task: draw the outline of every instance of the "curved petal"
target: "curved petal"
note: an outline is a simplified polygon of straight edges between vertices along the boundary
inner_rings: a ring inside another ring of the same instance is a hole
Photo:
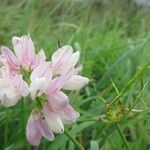
[[[44,62],[42,63],[34,69],[30,77],[30,79],[31,81],[37,78],[45,77],[46,78],[50,80],[51,80],[52,76],[51,63],[52,62]]]
[[[60,75],[65,74],[72,68],[76,65],[78,61],[80,56],[80,52],[78,51],[74,53],[73,53],[66,63],[61,67],[60,74],[62,74]],[[76,71],[78,70],[77,68]]]
[[[1,47],[2,52],[1,50],[2,55],[7,61],[9,65],[10,69],[10,71],[15,71],[19,69],[20,64],[16,57],[11,50],[4,46]]]
[[[30,143],[33,145],[38,146],[39,145],[42,138],[42,136],[40,132],[39,132],[37,127],[37,123],[36,123],[33,115],[31,115],[27,123],[26,132],[27,139],[29,142]],[[39,119],[38,117],[37,119]]]
[[[16,105],[16,104],[21,97],[20,96],[14,89],[7,87],[9,88],[4,88],[1,90],[0,91],[0,97],[2,104],[6,107],[8,107]]]
[[[54,92],[55,91],[60,90],[69,80],[74,74],[75,73],[75,69],[73,68],[71,68],[66,74],[62,75],[59,77],[54,78],[54,79],[49,82],[46,88],[46,91],[45,91],[48,95],[50,92],[50,94]]]
[[[49,130],[46,124],[45,119],[42,120],[41,118],[41,122],[38,126],[38,128],[40,132],[43,137],[50,141],[53,141],[54,140],[54,136],[53,132]]]
[[[14,50],[16,55],[20,62],[21,60],[22,62],[22,53],[23,51],[21,43],[21,38],[17,37],[13,37],[12,39],[12,43],[14,47]]]
[[[86,77],[84,77],[77,75],[73,75],[63,87],[63,89],[70,90],[78,90],[85,86],[89,81],[90,80]]]
[[[49,104],[46,102],[43,109],[44,114],[45,118],[45,120],[49,129],[53,132],[57,133],[61,133],[64,132],[64,127],[62,121],[58,115],[56,113],[52,112],[50,108],[49,109]]]
[[[34,69],[32,68],[35,64],[36,62],[35,50],[34,45],[30,37],[31,36],[22,36],[21,38],[17,37],[13,37],[12,41],[14,48],[15,53],[17,57],[25,68],[27,69],[31,68]]]
[[[57,92],[54,92],[49,95],[48,96],[48,100],[49,104],[53,110],[53,111],[57,111],[55,112],[60,111],[68,104],[68,98],[64,93],[60,91],[55,91]]]
[[[78,61],[80,56],[80,52],[78,51],[74,53],[73,53],[71,57],[67,63],[68,66],[73,67],[77,64]]]
[[[60,117],[64,123],[68,123],[68,124],[76,122],[76,119],[80,117],[78,116],[80,116],[78,112],[76,112],[69,104],[67,105],[63,108],[63,109],[60,114]]]
[[[19,92],[17,93],[24,97],[27,96],[28,96],[29,92],[29,88],[27,83],[22,79],[24,77],[22,75],[18,75],[18,74],[11,76],[13,75],[5,74],[6,81],[8,82],[9,86],[11,86],[15,89],[17,89],[15,90]]]
[[[30,90],[31,98],[34,99],[38,96],[42,94],[44,94],[42,93],[46,90],[45,89],[47,82],[45,78],[36,78],[38,79],[34,79],[31,83],[30,86]]]
[[[52,58],[52,66],[56,74],[58,73],[59,75],[61,68],[62,70],[63,65],[67,63],[71,56],[72,56],[73,50],[71,46],[65,45],[67,46],[64,46],[59,49],[55,52],[53,53]]]
[[[46,59],[46,56],[44,51],[43,50],[42,48],[37,54],[37,59],[43,61],[47,60]]]

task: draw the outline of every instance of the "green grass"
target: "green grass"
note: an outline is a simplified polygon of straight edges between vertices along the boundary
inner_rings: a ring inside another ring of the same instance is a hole
[[[150,38],[149,34],[150,28],[150,10],[146,8],[138,9],[133,5],[129,3],[120,4],[122,3],[116,0],[107,5],[102,4],[93,0],[80,3],[68,0],[12,0],[0,1],[0,45],[6,45],[12,48],[11,43],[12,36],[16,35],[20,36],[29,33],[33,39],[37,52],[43,47],[49,59],[53,51],[57,50],[57,41],[60,41],[62,45],[69,44],[76,50],[81,50],[81,57],[80,61],[83,65],[83,69],[82,74],[90,78],[90,82],[87,87],[79,92],[71,92],[69,96],[71,105],[82,115],[77,123],[66,127],[79,142],[88,150],[120,150],[125,148],[115,126],[111,123],[92,121],[87,121],[91,118],[99,117],[106,113],[105,104],[99,97],[101,96],[109,102],[113,100],[117,94],[113,86],[112,81],[120,91],[126,84],[140,69],[145,64],[150,60]],[[25,135],[25,129],[26,123],[31,111],[30,99],[26,99],[20,102],[15,106],[7,109],[0,105],[0,149],[5,150],[30,150],[35,149],[27,141]],[[146,150],[150,145],[150,85],[148,84],[144,90],[142,97],[144,102],[140,101],[134,108],[144,110],[142,113],[130,113],[130,118],[119,123],[130,145],[131,149],[142,150]],[[64,134],[57,134],[53,143],[43,139],[39,148],[41,150],[75,150],[76,148],[72,141]],[[143,77],[135,83],[121,99],[123,103],[123,107],[129,107],[134,104],[137,96],[140,92],[141,88],[141,80],[145,83],[150,80],[150,72],[147,68]]]

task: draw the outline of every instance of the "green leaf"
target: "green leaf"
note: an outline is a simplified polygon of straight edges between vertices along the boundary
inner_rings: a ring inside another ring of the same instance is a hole
[[[90,141],[90,150],[99,150],[99,141]]]

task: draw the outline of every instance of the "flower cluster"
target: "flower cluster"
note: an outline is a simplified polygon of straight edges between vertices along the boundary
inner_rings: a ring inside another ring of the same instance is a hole
[[[8,48],[4,46],[1,47],[0,62],[0,100],[2,104],[6,107],[14,106],[22,97],[26,97],[30,95],[32,100],[35,104],[27,123],[26,132],[27,140],[33,145],[38,146],[42,138],[43,137],[51,141],[54,139],[54,133],[61,133],[65,130],[63,124],[74,123],[79,116],[79,113],[74,110],[69,104],[68,96],[61,90],[79,90],[88,83],[89,79],[85,77],[78,75],[82,67],[77,65],[78,60],[80,55],[79,51],[73,53],[73,50],[71,46],[64,46],[55,51],[52,56],[51,61],[47,61],[44,51],[41,49],[36,55],[34,45],[30,37],[31,36],[24,36],[20,37],[13,37],[12,42],[14,50],[14,53]]]

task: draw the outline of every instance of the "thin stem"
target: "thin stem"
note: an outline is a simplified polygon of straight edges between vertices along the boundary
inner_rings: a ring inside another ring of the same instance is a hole
[[[132,108],[133,110],[136,105],[141,99],[143,93],[146,86],[148,85],[149,81],[144,85],[143,84],[143,88],[142,88],[140,93],[138,94],[137,98],[136,98],[134,103],[125,115],[123,119],[123,120],[127,118],[128,114],[132,111]]]
[[[22,131],[23,129],[22,136],[25,143],[25,136],[24,138],[25,128],[25,111],[24,98],[22,98],[21,103],[21,117],[20,115],[21,119],[21,123]]]
[[[117,123],[115,124],[118,131],[122,140],[125,145],[127,150],[131,150],[125,137],[123,133],[119,124]]]
[[[6,110],[6,119],[4,133],[5,133],[4,136],[4,146],[6,147],[8,143],[7,144],[8,138],[8,122],[9,118],[8,120],[9,113],[8,115],[8,110]]]
[[[81,144],[75,139],[67,129],[65,129],[64,133],[68,136],[71,141],[77,146],[79,150],[85,150]]]
[[[119,100],[120,96],[121,98],[123,94],[124,95],[131,86],[134,82],[135,84],[135,81],[139,79],[143,74],[146,69],[147,69],[150,64],[150,62],[148,62],[134,77],[127,83],[121,91],[120,94],[117,95],[111,103],[110,106],[115,102],[118,100]]]

